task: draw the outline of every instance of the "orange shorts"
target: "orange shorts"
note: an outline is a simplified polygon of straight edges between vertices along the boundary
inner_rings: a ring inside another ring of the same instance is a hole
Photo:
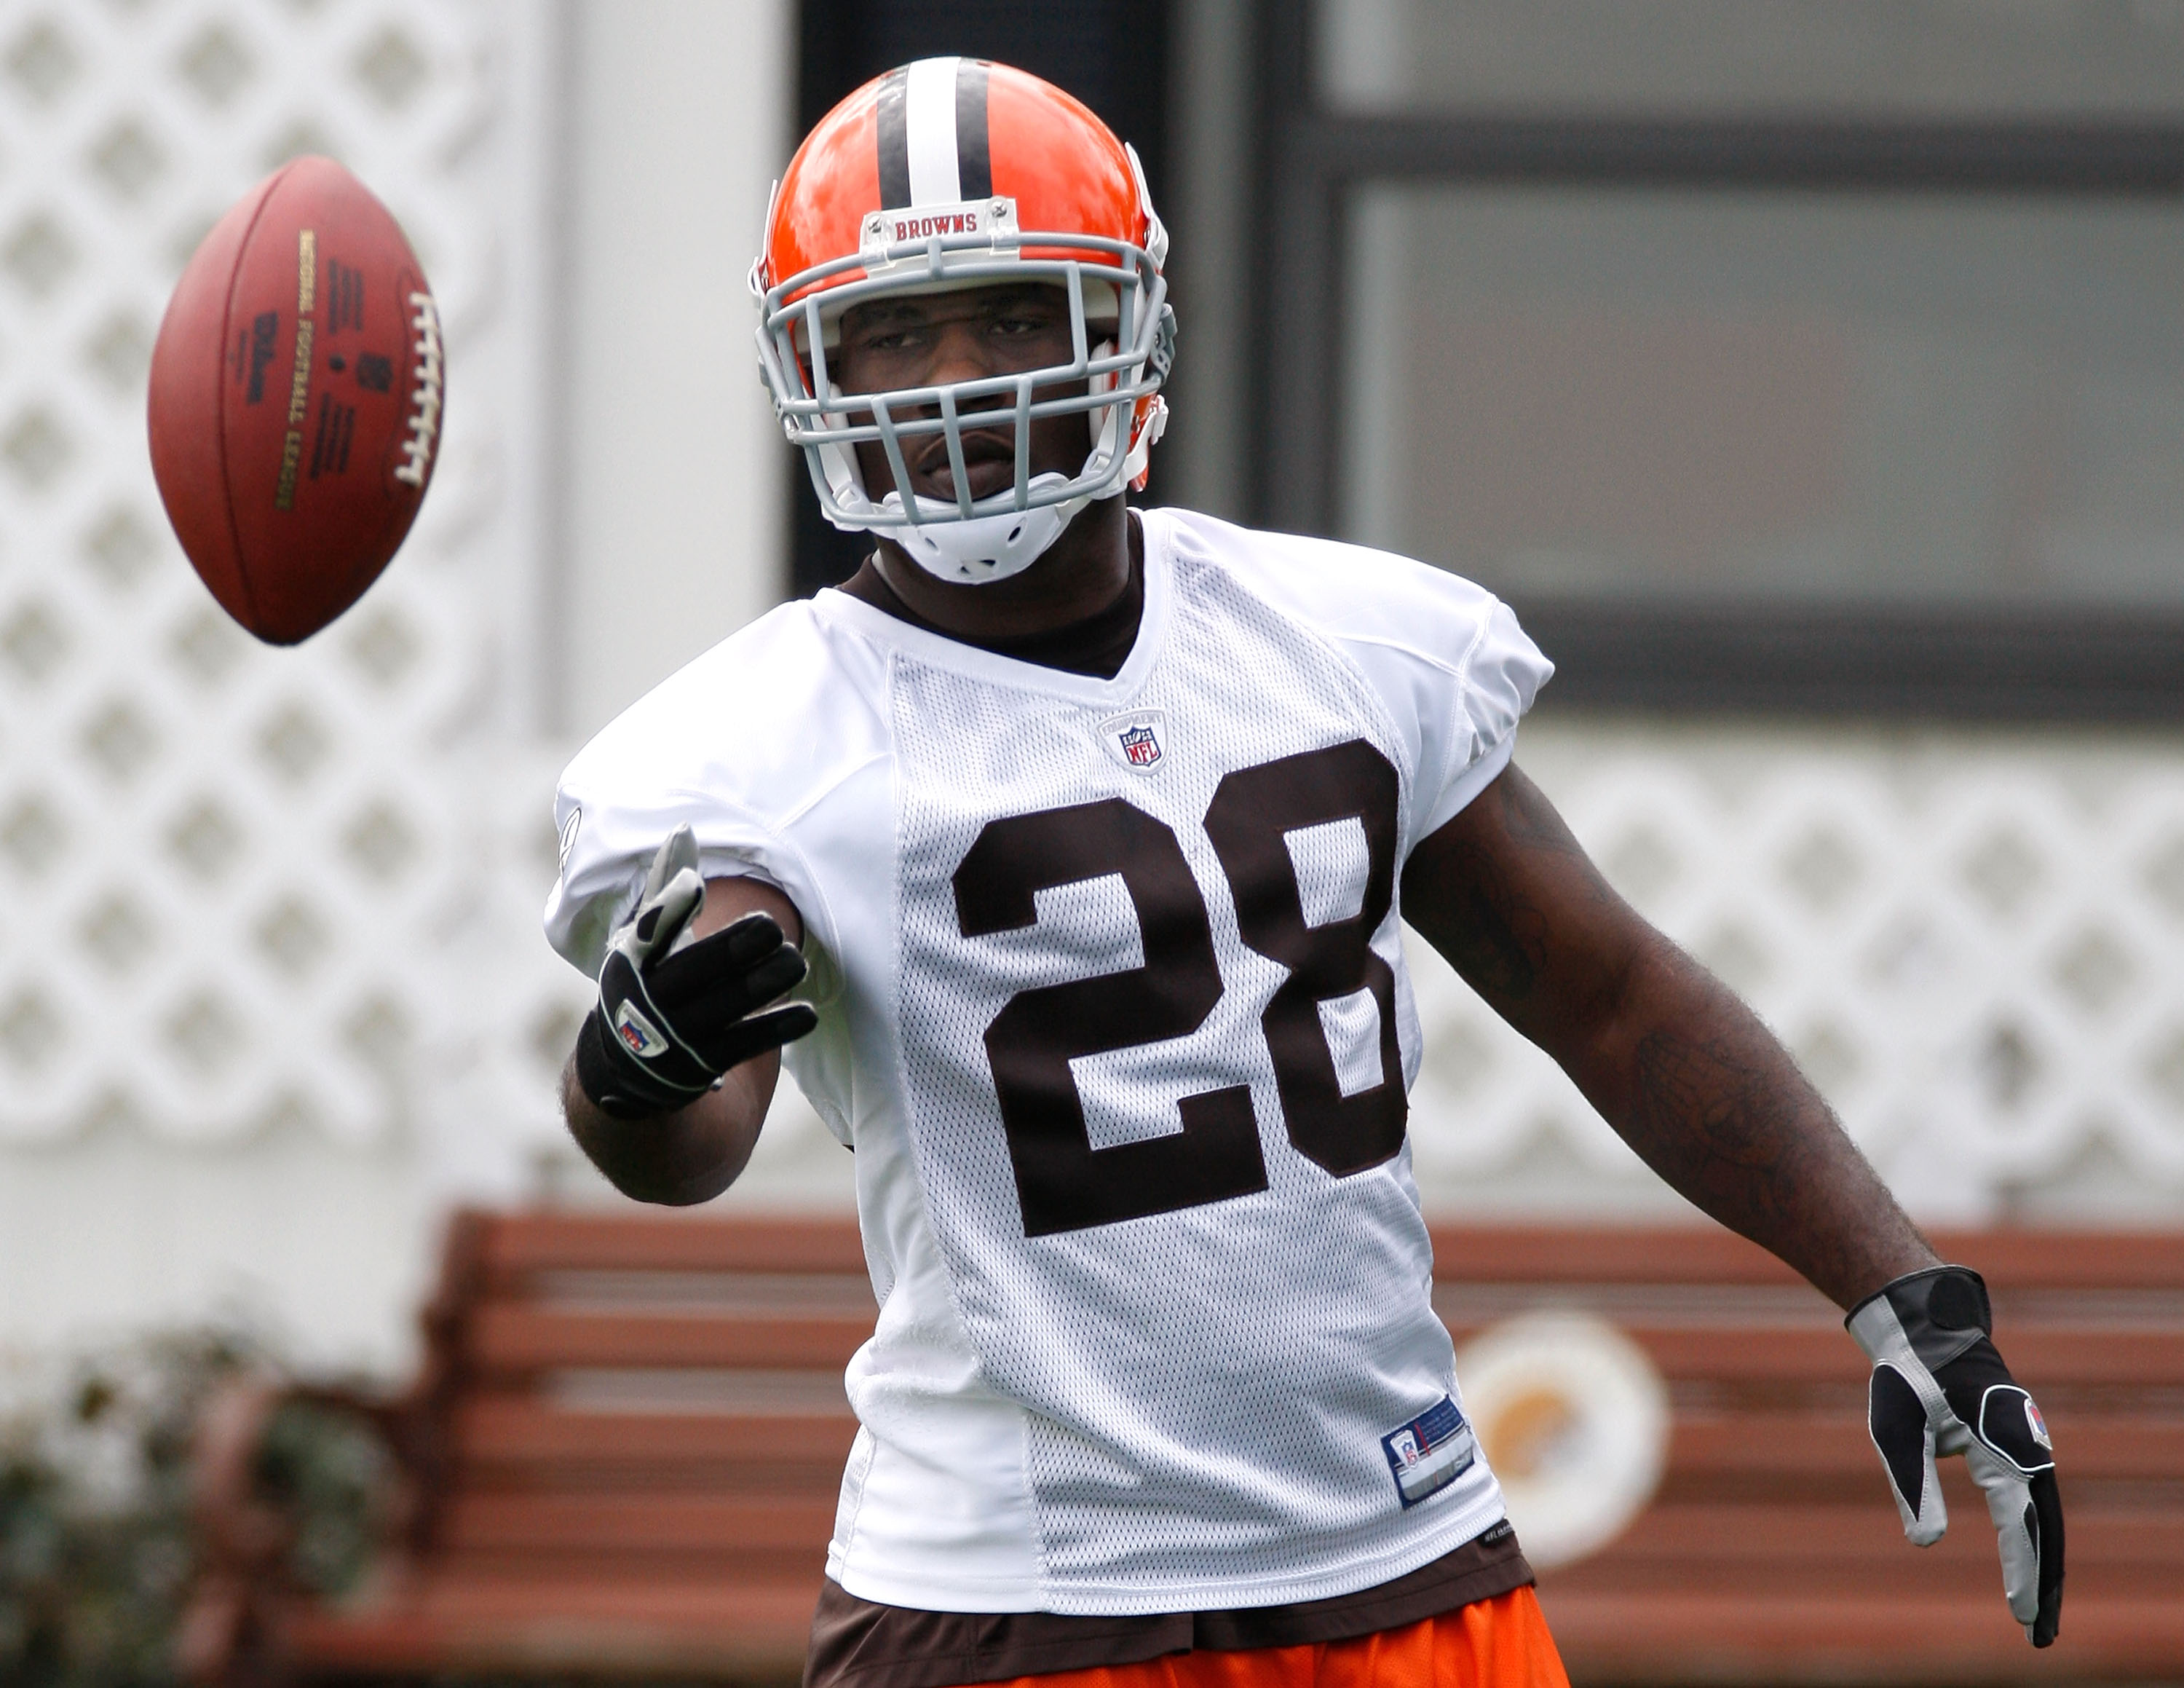
[[[1348,1640],[1241,1651],[1194,1651],[1130,1664],[1018,1678],[1008,1688],[1568,1688],[1568,1679],[1531,1586],[1524,1586],[1403,1627]]]

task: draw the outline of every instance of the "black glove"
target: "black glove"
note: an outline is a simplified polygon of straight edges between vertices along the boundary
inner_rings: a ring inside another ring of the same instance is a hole
[[[711,1089],[728,1068],[811,1032],[817,1022],[815,1010],[800,1002],[754,1014],[804,979],[806,963],[770,916],[755,912],[702,939],[691,940],[687,929],[703,906],[705,894],[693,833],[683,824],[659,847],[633,919],[616,931],[599,975],[598,1001],[579,1031],[575,1055],[578,1082],[599,1110],[618,1119],[638,1119],[678,1110]]]
[[[1948,1265],[1897,1278],[1858,1305],[1845,1324],[1874,1365],[1869,1388],[1869,1429],[1887,1472],[1908,1540],[1923,1547],[1941,1539],[1948,1522],[1936,1468],[1936,1456],[1964,1455],[1969,1473],[1984,1493],[1997,1534],[2006,1601],[2036,1648],[2050,1646],[2058,1633],[2064,1573],[2064,1523],[2049,1436],[2031,1395],[2014,1383],[1990,1339],[1992,1313],[1983,1279],[1967,1268]]]

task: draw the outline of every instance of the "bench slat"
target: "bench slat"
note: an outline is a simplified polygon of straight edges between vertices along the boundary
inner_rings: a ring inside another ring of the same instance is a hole
[[[574,1461],[593,1465],[639,1464],[666,1460],[741,1462],[753,1460],[831,1462],[838,1473],[855,1434],[856,1422],[847,1413],[817,1415],[569,1412],[532,1400],[503,1396],[470,1400],[458,1407],[453,1421],[456,1450],[461,1460],[512,1462]]]
[[[1685,1474],[1769,1473],[1792,1470],[1814,1474],[1869,1474],[1880,1484],[1880,1467],[1862,1416],[1847,1413],[1791,1412],[1719,1416],[1678,1411],[1671,1432],[1670,1469]],[[2184,1419],[2058,1411],[2046,1413],[2070,1479],[2140,1478],[2161,1472],[2184,1477]]]
[[[841,1370],[872,1332],[872,1318],[822,1315],[774,1317],[743,1315],[577,1311],[522,1305],[491,1305],[480,1310],[475,1322],[471,1349],[478,1362],[490,1372],[526,1372],[547,1369],[679,1367]]]
[[[834,1524],[835,1496],[641,1495],[549,1495],[471,1493],[457,1497],[443,1523],[445,1543],[457,1551],[582,1552],[608,1556],[619,1552],[811,1551],[822,1557]]]
[[[1803,1280],[1769,1254],[1735,1234],[1713,1227],[1454,1225],[1431,1226],[1436,1279],[1485,1283],[1802,1286]],[[2184,1288],[2184,1233],[2121,1231],[2095,1232],[1998,1229],[1934,1232],[1931,1239],[1942,1257],[1972,1266],[1996,1288],[2098,1289],[2164,1285]]]
[[[616,1579],[588,1573],[555,1579],[497,1577],[449,1568],[438,1571],[418,1590],[339,1612],[304,1607],[287,1613],[282,1638],[287,1655],[320,1670],[382,1670],[434,1674],[464,1670],[533,1675],[560,1670],[577,1673],[688,1672],[694,1674],[793,1672],[801,1665],[817,1590],[813,1578],[729,1584],[713,1575],[684,1578],[655,1573]]]
[[[854,1221],[838,1217],[748,1218],[733,1221],[544,1213],[489,1216],[482,1221],[482,1251],[488,1267],[504,1274],[549,1268],[771,1272],[865,1272],[866,1262]],[[1436,1278],[1485,1283],[1800,1285],[1802,1280],[1758,1246],[1719,1228],[1674,1226],[1587,1227],[1443,1224],[1432,1227]],[[2161,1283],[2184,1286],[2184,1234],[2147,1232],[2070,1232],[2001,1229],[1933,1233],[1940,1253],[1979,1268],[1992,1287],[2086,1289]]]
[[[485,1216],[480,1249],[484,1266],[499,1276],[544,1270],[577,1270],[866,1274],[866,1260],[853,1217],[749,1217],[731,1221],[607,1215],[530,1213]]]
[[[1976,1565],[1983,1579],[1999,1583],[1992,1526],[1975,1489],[1953,1470],[1944,1483],[1951,1526],[1942,1541],[1921,1551],[1907,1543],[1886,1497],[1846,1497],[1845,1505],[1796,1506],[1655,1503],[1617,1543],[1594,1557],[1555,1572],[1554,1576],[1617,1577],[1633,1566],[1651,1568],[1677,1560],[1688,1569],[1700,1562],[1769,1563],[1777,1569],[1783,1562],[1870,1563],[1909,1573],[1921,1564],[1960,1559]],[[2073,1571],[2102,1567],[2166,1567],[2184,1589],[2184,1519],[2173,1513],[2078,1506],[2069,1515],[2069,1551]]]
[[[597,1312],[525,1305],[492,1305],[480,1310],[474,1326],[473,1353],[486,1369],[502,1372],[588,1367],[840,1368],[872,1333],[870,1319],[831,1315],[771,1316],[752,1314]],[[1622,1329],[1647,1351],[1669,1380],[1749,1383],[1838,1383],[1859,1382],[1865,1370],[1852,1344],[1838,1329],[1726,1322],[1658,1322],[1641,1316],[1621,1320]],[[2067,1375],[2074,1383],[2160,1387],[2184,1386],[2184,1347],[2171,1332],[2136,1325],[2053,1324],[2020,1320],[2006,1333],[2012,1370],[2036,1391],[2046,1378]],[[1449,1327],[1459,1344],[1478,1333],[1480,1327],[1458,1321]]]
[[[1622,1331],[1645,1349],[1669,1381],[1744,1384],[1853,1383],[1862,1389],[1869,1369],[1849,1338],[1839,1329],[1726,1322],[1657,1321],[1641,1315],[1617,1321]],[[2018,1321],[2003,1335],[2012,1372],[2037,1395],[2046,1378],[2068,1377],[2074,1384],[2174,1387],[2184,1384],[2184,1344],[2175,1332],[2139,1326],[2068,1325]],[[1459,1344],[1479,1333],[1482,1327],[1452,1322],[1448,1327]]]

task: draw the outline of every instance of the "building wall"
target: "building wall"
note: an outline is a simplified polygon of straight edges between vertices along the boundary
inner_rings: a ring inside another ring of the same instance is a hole
[[[456,1198],[616,1201],[560,1137],[551,1089],[586,990],[537,935],[554,852],[547,801],[566,754],[648,685],[772,601],[782,575],[781,462],[750,361],[743,278],[770,181],[788,149],[787,1],[170,2],[154,9],[23,5],[0,14],[0,1350],[49,1348],[157,1321],[246,1317],[315,1363],[399,1367],[445,1206]],[[1624,889],[1752,997],[1790,1040],[1915,1210],[1938,1216],[2184,1217],[2184,745],[2175,735],[1677,723],[1557,715],[1550,703],[1519,752]],[[165,295],[198,235],[248,183],[298,150],[332,151],[367,178],[410,229],[444,308],[452,394],[437,484],[404,552],[355,612],[298,650],[258,647],[223,620],[167,537],[142,447],[144,365]],[[1677,1209],[1539,1058],[1422,956],[1429,1055],[1413,1111],[1420,1186],[1441,1210],[1666,1214]],[[1227,267],[1190,246],[1241,224],[1217,195],[1225,154],[1185,124],[1178,193],[1179,450],[1156,495],[1234,511],[1244,464],[1230,432],[1253,351],[1221,309]],[[730,1206],[844,1204],[851,1162],[788,1093]],[[1242,14],[1233,0],[1179,8],[1184,50],[1214,53]]]
[[[747,281],[772,182],[791,148],[792,8],[788,4],[650,0],[634,7],[594,1],[571,8],[571,193],[582,232],[561,243],[570,282],[567,306],[568,619],[560,630],[567,680],[556,689],[553,725],[582,738],[729,630],[774,606],[786,578],[783,447],[756,371]]]

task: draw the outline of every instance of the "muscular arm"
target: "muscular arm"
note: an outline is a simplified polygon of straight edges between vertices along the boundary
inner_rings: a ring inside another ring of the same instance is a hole
[[[1732,992],[1633,911],[1605,882],[1543,794],[1513,764],[1469,806],[1415,849],[1404,871],[1404,915],[1504,1019],[1553,1056],[1610,1125],[1669,1184],[1712,1217],[1774,1252],[1846,1309],[1893,1278],[1939,1261],[1782,1046]]]
[[[710,1200],[728,1187],[746,1165],[772,1098],[779,1071],[779,1052],[770,1051],[728,1070],[718,1087],[678,1112],[644,1121],[620,1121],[597,1109],[577,1082],[573,1055],[565,1066],[560,1090],[566,1120],[576,1142],[602,1173],[623,1193],[643,1202],[684,1206]],[[690,925],[694,936],[703,937],[756,910],[773,916],[791,944],[801,942],[801,920],[789,900],[770,886],[744,877],[708,880],[705,904]]]

